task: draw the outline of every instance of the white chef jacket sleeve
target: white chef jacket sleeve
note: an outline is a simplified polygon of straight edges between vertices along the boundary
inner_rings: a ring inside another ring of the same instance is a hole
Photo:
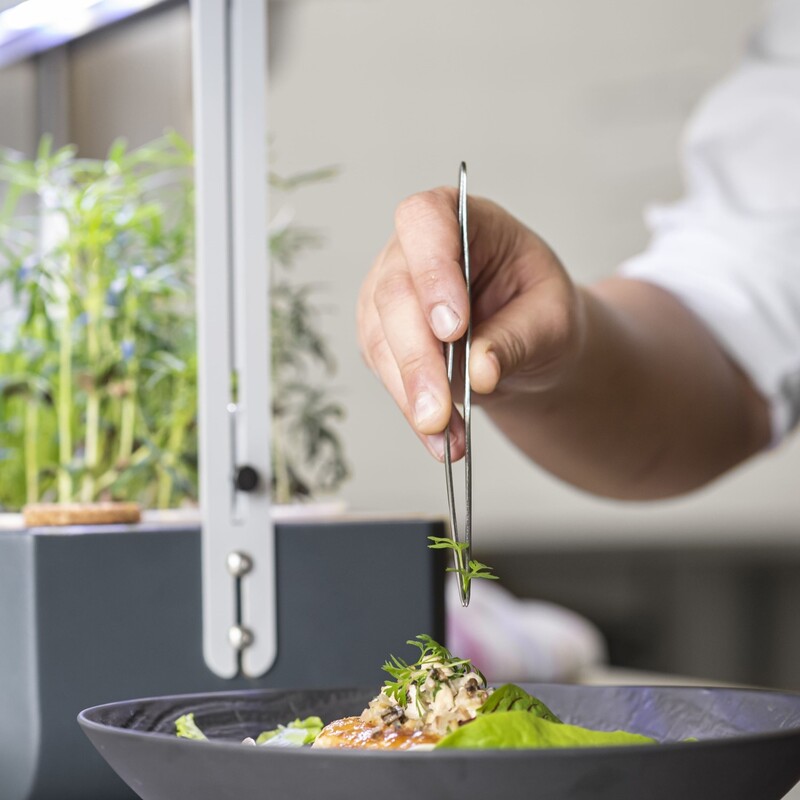
[[[686,185],[685,197],[675,205],[650,208],[645,217],[653,235],[647,250],[620,266],[623,275],[655,283],[674,294],[708,326],[720,344],[770,403],[774,443],[779,441],[800,421],[800,0],[777,0],[738,70],[708,95],[686,128],[682,151]]]

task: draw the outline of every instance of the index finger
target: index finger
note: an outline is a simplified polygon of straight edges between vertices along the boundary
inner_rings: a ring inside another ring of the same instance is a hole
[[[444,187],[413,195],[399,204],[395,216],[396,232],[420,306],[435,336],[442,341],[455,341],[465,333],[469,316],[469,302],[461,265],[461,241],[457,210],[457,189]]]

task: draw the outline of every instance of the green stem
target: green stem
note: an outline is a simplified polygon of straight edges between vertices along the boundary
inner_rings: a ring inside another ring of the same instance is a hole
[[[172,496],[173,482],[171,473],[163,466],[159,469],[156,507],[160,509],[169,508],[169,504]],[[168,465],[172,465],[175,460],[170,456],[167,460]]]
[[[282,427],[278,419],[274,417],[272,428],[272,441],[275,485],[274,503],[279,504],[289,504],[291,500],[291,485]]]
[[[138,384],[139,362],[138,355],[134,343],[134,350],[129,362],[127,372],[129,377],[127,391],[121,401],[121,415],[119,441],[118,462],[122,465],[128,465],[132,456],[135,440],[135,428],[137,413]],[[126,297],[124,308],[125,312],[125,323],[122,327],[122,341],[127,340],[134,342],[135,321],[138,313],[138,303],[135,290],[131,290]],[[120,341],[116,346],[122,346]]]
[[[39,500],[38,435],[39,405],[31,397],[25,405],[25,426],[24,441],[26,484],[26,497],[27,503],[33,503]]]
[[[101,475],[97,480],[97,489],[99,494],[109,487],[120,477],[120,471],[115,468],[111,468]],[[129,466],[136,466],[146,460],[150,454],[149,448],[142,446],[131,455]]]
[[[166,447],[166,463],[173,468],[177,466],[184,448],[186,435],[194,417],[194,405],[191,401],[192,388],[184,376],[178,379],[175,394],[176,399],[173,405],[172,423]],[[169,508],[172,498],[174,482],[171,471],[162,468],[159,475],[157,497],[157,508]]]
[[[172,495],[174,483],[171,471],[164,466],[174,468],[178,461],[184,438],[182,426],[174,426],[171,430],[164,459],[165,463],[159,471],[157,495],[156,504],[158,508],[169,508]]]
[[[137,385],[135,379],[131,378],[130,382],[129,391],[123,398],[121,402],[121,413],[119,447],[118,464],[125,466],[129,465],[132,457],[135,435],[136,407],[136,397]]]
[[[87,394],[86,419],[85,459],[86,472],[83,477],[81,491],[81,501],[90,502],[95,498],[95,481],[94,472],[97,468],[99,448],[100,406],[99,394],[96,388],[91,388]]]
[[[162,451],[162,463],[159,467],[157,481],[156,508],[168,508],[172,493],[173,485],[173,480],[170,468],[177,463],[178,447],[182,438],[182,429],[178,423],[173,422],[168,438],[166,446]],[[179,398],[181,394],[179,389],[177,394]],[[173,421],[175,416],[173,411]],[[177,405],[177,401],[173,406]]]
[[[72,458],[72,342],[72,320],[69,298],[65,301],[64,318],[60,326],[58,398],[57,402],[59,462],[57,486],[59,502],[64,503],[72,501],[72,480],[69,470]]]
[[[85,429],[85,463],[86,471],[82,480],[81,496],[82,502],[90,502],[95,499],[96,486],[95,475],[99,462],[100,416],[101,398],[94,371],[98,368],[100,358],[99,327],[101,323],[103,299],[101,283],[99,277],[99,258],[94,258],[90,263],[90,284],[88,292],[86,334],[88,366],[90,373],[90,386],[87,391],[87,399]]]

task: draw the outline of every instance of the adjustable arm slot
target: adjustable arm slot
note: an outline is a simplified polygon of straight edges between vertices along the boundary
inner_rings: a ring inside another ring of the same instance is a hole
[[[196,158],[198,353],[200,441],[200,487],[202,511],[203,601],[204,656],[209,668],[222,677],[262,675],[273,665],[277,652],[274,532],[270,509],[271,466],[270,451],[270,319],[267,220],[266,103],[266,3],[256,0],[195,0],[192,4]],[[245,559],[250,568],[233,575],[230,562]]]

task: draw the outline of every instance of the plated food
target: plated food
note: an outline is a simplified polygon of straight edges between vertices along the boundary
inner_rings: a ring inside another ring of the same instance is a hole
[[[321,749],[339,748],[375,750],[492,749],[655,744],[655,739],[621,730],[603,731],[566,724],[544,703],[512,683],[494,689],[489,687],[482,673],[469,660],[456,657],[429,636],[421,635],[407,643],[420,649],[419,658],[411,664],[392,655],[382,668],[391,676],[359,716],[341,717],[326,724],[317,716],[292,721],[243,741],[248,744],[270,746],[310,746]],[[190,713],[176,720],[177,735],[185,738],[205,739]]]
[[[411,665],[393,656],[383,667],[391,677],[361,715],[335,720],[322,729],[312,746],[327,748],[335,747],[402,750],[416,748],[432,749],[447,734],[475,718],[479,710],[489,698],[491,692],[482,673],[467,660],[453,657],[446,649],[428,636],[424,635],[409,643],[420,649],[420,658]]]
[[[572,800],[585,796],[597,800],[710,800],[779,800],[800,780],[800,695],[784,692],[722,687],[672,686],[611,686],[540,683],[491,692],[490,700],[498,707],[461,726],[450,737],[471,736],[482,749],[454,746],[404,750],[305,746],[241,745],[243,737],[257,739],[263,729],[292,729],[291,721],[317,716],[326,722],[361,714],[379,692],[368,688],[250,689],[123,700],[86,709],[78,716],[81,726],[105,760],[143,800],[198,800],[286,798],[293,800],[343,800],[486,797],[507,800]],[[575,728],[570,722],[598,732],[620,729],[636,731],[657,740],[659,745],[587,747],[565,742]],[[208,741],[192,741],[175,736],[175,719],[193,712]],[[525,698],[540,698],[564,722],[547,725],[536,715],[516,712],[531,701]],[[489,727],[507,737],[511,729],[519,750],[490,746]],[[526,729],[542,739],[542,729],[563,740],[555,746],[529,746]],[[521,725],[508,725],[509,715]]]

